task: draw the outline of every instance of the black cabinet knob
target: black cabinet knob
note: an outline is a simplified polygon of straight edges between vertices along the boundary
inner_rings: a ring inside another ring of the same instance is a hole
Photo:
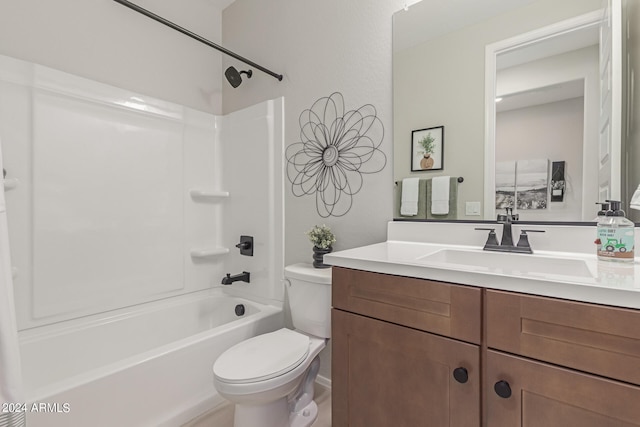
[[[457,367],[459,368],[454,369],[453,374],[454,379],[458,382],[461,383],[466,383],[468,380],[468,372],[466,368],[462,367]]]
[[[499,380],[501,381],[496,382],[494,386],[494,390],[498,396],[505,399],[510,397],[512,393],[510,386],[508,382],[503,380]]]

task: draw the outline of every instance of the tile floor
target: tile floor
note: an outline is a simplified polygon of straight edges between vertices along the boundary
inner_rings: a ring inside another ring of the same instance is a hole
[[[206,413],[183,425],[182,427],[233,427],[233,415],[234,409],[231,404],[226,404],[221,407]],[[312,427],[331,427],[331,390],[316,384],[315,400],[318,405],[319,411],[318,418]]]

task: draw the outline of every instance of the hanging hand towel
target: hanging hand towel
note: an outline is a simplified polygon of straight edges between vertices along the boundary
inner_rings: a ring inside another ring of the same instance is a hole
[[[640,210],[640,184],[633,194],[630,203],[630,207],[631,209]]]
[[[419,178],[407,178],[402,180],[402,188],[401,203],[400,212],[402,216],[413,216],[417,215],[418,211],[419,187]]]
[[[11,265],[9,253],[8,228],[6,219],[4,191],[0,193],[0,405],[7,403],[25,403],[22,397],[21,370],[14,302]],[[0,412],[0,426],[17,427],[25,426],[24,412]],[[2,167],[2,156],[0,148],[0,167]]]
[[[440,176],[432,179],[431,210],[431,214],[436,215],[445,215],[449,213],[449,204],[450,176]]]

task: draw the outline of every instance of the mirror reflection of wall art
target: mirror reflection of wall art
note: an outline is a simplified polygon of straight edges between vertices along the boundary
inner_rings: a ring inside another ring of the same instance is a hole
[[[287,176],[292,185],[292,193],[297,197],[315,194],[317,213],[324,218],[331,216],[339,217],[345,215],[350,209],[353,203],[353,196],[361,190],[363,183],[363,174],[371,174],[381,171],[386,165],[386,155],[379,148],[383,140],[384,128],[373,105],[367,104],[355,110],[345,112],[344,102],[342,94],[336,92],[327,97],[320,98],[310,108],[303,111],[299,117],[300,129],[300,140],[288,146],[285,153],[287,161]]]
[[[507,161],[497,162],[495,168],[495,191],[496,209],[503,209],[507,207],[516,208],[519,210],[546,209],[548,206],[549,188],[548,181],[548,171],[549,161],[545,159],[529,160]]]
[[[536,159],[534,160],[518,160],[516,166],[516,197],[517,209],[521,210],[532,209],[546,209],[549,195],[548,188],[548,176],[549,161],[546,159]]]
[[[411,169],[411,171],[439,170],[443,170],[443,157],[444,151],[443,147],[444,141],[444,126],[440,126],[412,131]]]
[[[515,173],[516,169],[516,161],[503,161],[501,162],[496,162],[495,169],[495,209],[514,208],[515,206],[515,187],[516,177]]]

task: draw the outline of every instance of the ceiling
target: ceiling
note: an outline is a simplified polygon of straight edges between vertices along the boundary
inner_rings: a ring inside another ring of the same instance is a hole
[[[425,42],[434,38],[457,30],[531,3],[536,0],[423,0],[408,6],[409,13],[405,10],[400,10],[394,14],[393,29],[393,51],[400,51]]]
[[[223,10],[228,6],[236,0],[207,0],[211,3],[218,9],[222,11]]]
[[[543,87],[536,88],[531,90],[501,96],[501,101],[496,103],[496,112],[501,112],[555,102],[584,96],[584,80],[580,79]]]

